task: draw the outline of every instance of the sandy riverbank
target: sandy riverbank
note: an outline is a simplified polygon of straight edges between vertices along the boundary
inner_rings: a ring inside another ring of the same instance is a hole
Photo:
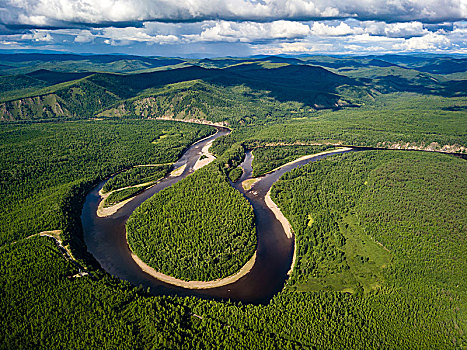
[[[131,257],[138,265],[143,271],[159,280],[169,284],[188,289],[205,289],[221,287],[233,283],[237,281],[244,276],[248,274],[254,265],[256,260],[256,250],[255,252],[248,262],[235,274],[222,279],[218,279],[211,281],[186,281],[169,276],[159,272],[145,263],[135,254],[131,251]]]
[[[210,151],[209,153],[209,148],[210,148],[213,142],[214,141],[209,141],[202,149],[202,155],[200,156],[206,156],[206,158],[202,159],[198,159],[193,168],[195,171],[207,165],[212,162],[215,158],[213,154]]]
[[[282,225],[287,238],[291,239],[295,237],[290,223],[280,210],[278,206],[275,204],[270,195],[272,186],[271,187],[265,197],[265,202],[268,207],[274,214],[276,218]],[[283,167],[308,159],[338,151],[343,151],[350,150],[353,148],[345,147],[340,148],[321,152],[316,154],[306,155],[299,158],[291,162],[285,164],[269,172],[271,173],[280,169]],[[296,262],[296,252],[297,248],[294,240],[294,250],[292,263],[290,268],[287,274],[290,276],[292,272]]]
[[[265,197],[265,202],[268,207],[272,211],[276,218],[282,225],[287,238],[294,239],[293,231],[290,223],[280,210],[278,206],[275,204],[270,195],[271,190],[270,188]],[[294,251],[291,266],[287,274],[290,276],[294,268],[296,261],[296,242],[294,242]]]
[[[304,160],[323,155],[331,153],[338,151],[348,151],[353,149],[354,148],[346,147],[338,147],[340,148],[336,148],[325,151],[319,153],[307,155],[301,157],[297,159],[282,165],[261,175],[262,176],[272,173],[284,167],[301,161]]]
[[[161,273],[144,262],[129,248],[132,258],[143,271],[153,277],[163,282],[176,286],[188,289],[207,289],[221,287],[234,283],[249,273],[253,267],[256,261],[256,251],[246,264],[236,273],[225,278],[218,279],[211,281],[186,281]],[[270,188],[265,197],[265,202],[282,226],[288,239],[294,239],[294,235],[290,224],[286,217],[282,213],[277,205],[272,200],[270,194],[271,190]],[[298,159],[288,163],[274,170],[275,171],[283,167],[303,160],[330,153],[336,152],[337,149],[327,151],[315,154],[303,156]],[[288,275],[291,274],[295,265],[296,257],[296,246],[294,249],[293,260]],[[207,144],[203,149],[203,155],[204,151],[208,152]],[[338,150],[350,150],[350,148],[341,148]],[[261,179],[257,179],[248,179],[255,182]],[[174,171],[180,171],[180,169],[185,167],[182,166]],[[172,172],[171,176],[174,176]]]
[[[129,186],[105,193],[102,192],[102,188],[99,192],[101,199],[97,209],[97,217],[106,217],[110,216],[114,214],[121,208],[129,202],[135,198],[135,196],[129,198],[116,204],[109,207],[104,207],[105,200],[111,193],[129,188],[149,186],[157,183],[157,181],[153,181],[149,182],[132,186]],[[147,187],[147,189],[151,187]]]
[[[172,177],[176,177],[182,175],[187,165],[188,164],[185,164],[179,167],[180,168],[175,169],[171,172],[169,176]]]
[[[290,224],[286,218],[282,213],[279,208],[272,200],[270,196],[271,189],[270,188],[265,197],[265,202],[269,209],[273,212],[275,216],[279,221],[283,227],[286,235],[289,239],[293,238],[293,236],[292,229]]]
[[[121,208],[133,199],[134,199],[134,196],[118,203],[109,207],[104,207],[104,203],[107,196],[102,198],[97,210],[97,216],[100,217],[106,217],[110,216],[114,214]]]
[[[248,179],[243,181],[242,184],[242,188],[246,191],[247,191],[251,190],[255,183],[256,183],[261,179],[259,178],[251,178],[253,179]]]

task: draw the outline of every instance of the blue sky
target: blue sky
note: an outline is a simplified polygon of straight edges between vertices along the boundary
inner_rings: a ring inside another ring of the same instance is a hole
[[[262,54],[372,54],[418,52],[467,54],[467,0],[391,0],[385,1],[363,0],[231,0],[227,1],[211,0],[0,0],[0,49],[54,50],[81,53],[120,53],[157,56],[205,57],[218,56],[244,56]]]

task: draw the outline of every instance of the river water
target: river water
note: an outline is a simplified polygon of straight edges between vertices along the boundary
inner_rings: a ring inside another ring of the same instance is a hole
[[[186,168],[180,176],[174,177],[166,177],[154,186],[137,196],[111,216],[102,218],[97,216],[97,208],[101,199],[98,193],[106,181],[101,183],[87,195],[83,208],[81,217],[84,233],[84,239],[88,250],[100,264],[103,269],[112,275],[136,285],[140,285],[146,288],[150,288],[150,292],[155,295],[170,294],[182,296],[194,295],[201,297],[217,299],[228,299],[250,303],[266,303],[283,288],[292,261],[294,248],[294,239],[287,238],[281,224],[266,205],[264,199],[271,186],[284,174],[293,169],[328,156],[349,151],[340,151],[304,160],[288,165],[262,177],[249,191],[244,191],[240,182],[252,177],[252,153],[248,151],[241,166],[245,171],[239,181],[232,186],[245,195],[254,209],[258,243],[256,261],[250,272],[237,281],[222,287],[198,290],[192,290],[174,286],[158,280],[141,270],[131,257],[131,252],[126,240],[125,223],[133,211],[146,200],[158,192],[181,180],[193,172],[193,167],[200,156],[202,148],[209,142],[230,132],[226,129],[219,128],[217,133],[190,146],[174,165],[174,169],[186,164]]]

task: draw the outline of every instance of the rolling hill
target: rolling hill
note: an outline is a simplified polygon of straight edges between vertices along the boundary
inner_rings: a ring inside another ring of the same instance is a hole
[[[0,119],[5,120],[13,120],[68,117],[75,118],[91,117],[115,105],[119,101],[127,105],[136,99],[157,98],[160,89],[168,85],[198,80],[204,84],[193,84],[189,87],[191,96],[198,98],[206,94],[205,87],[211,86],[209,105],[213,107],[225,105],[225,97],[230,95],[230,99],[254,103],[257,94],[276,100],[276,104],[290,101],[294,101],[315,108],[333,108],[353,104],[336,91],[339,86],[350,85],[363,88],[362,84],[353,79],[330,72],[322,68],[303,65],[289,65],[271,69],[267,69],[257,64],[244,64],[221,69],[208,69],[197,66],[154,72],[124,75],[109,73],[61,73],[44,70],[35,71],[26,75],[19,75],[2,78],[6,90],[10,86],[8,93],[2,96],[3,101],[0,105]],[[176,89],[166,89],[162,97],[177,101],[185,100],[186,88]],[[37,90],[23,89],[32,80],[37,86]],[[235,87],[240,91],[238,96],[232,97]],[[197,103],[193,101],[182,104],[192,106]],[[157,113],[164,115],[166,111],[158,109]],[[54,81],[59,84],[51,85]],[[211,92],[215,90],[215,96]]]
[[[466,96],[466,80],[439,73],[444,72],[457,74],[466,59],[451,57],[423,57],[392,55],[361,57],[342,57],[320,56],[294,57],[264,56],[245,58],[226,58],[194,60],[171,58],[110,55],[34,54],[28,55],[0,54],[0,63],[12,68],[0,69],[4,73],[13,72],[20,73],[0,76],[0,120],[6,121],[38,119],[109,117],[146,117],[205,118],[232,123],[248,123],[252,120],[276,117],[322,109],[337,109],[345,107],[355,107],[371,102],[376,95],[403,92],[454,97]],[[447,70],[446,65],[454,68]],[[97,72],[101,68],[106,72]]]

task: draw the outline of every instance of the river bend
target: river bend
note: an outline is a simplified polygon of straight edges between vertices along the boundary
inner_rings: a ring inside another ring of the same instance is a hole
[[[112,275],[136,285],[141,285],[155,295],[169,294],[183,296],[193,295],[206,298],[227,299],[249,303],[266,303],[282,289],[287,278],[287,273],[290,269],[294,252],[294,238],[288,238],[282,225],[265,203],[265,196],[275,181],[288,171],[324,157],[350,151],[342,150],[306,159],[286,165],[262,177],[247,191],[243,190],[241,182],[252,177],[252,154],[248,151],[241,165],[245,172],[234,187],[245,195],[254,209],[257,234],[257,242],[256,261],[250,272],[235,282],[221,287],[205,289],[186,289],[165,283],[144,272],[131,257],[131,252],[126,240],[125,223],[134,210],[154,194],[181,180],[192,173],[194,165],[199,158],[205,145],[217,138],[229,134],[227,129],[218,127],[217,133],[191,145],[174,165],[174,170],[186,164],[183,174],[173,177],[167,176],[158,183],[137,196],[114,214],[107,217],[97,217],[97,209],[101,199],[99,192],[105,183],[105,180],[92,190],[86,197],[81,216],[85,241],[88,250],[100,264],[103,269]]]

